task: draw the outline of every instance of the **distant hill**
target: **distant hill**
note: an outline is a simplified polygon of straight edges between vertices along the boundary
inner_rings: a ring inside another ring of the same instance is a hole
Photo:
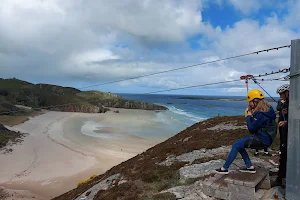
[[[81,91],[75,88],[46,84],[34,84],[13,78],[11,79],[0,79],[0,112],[13,111],[18,109],[13,105],[17,104],[37,108],[41,107],[50,110],[62,111],[96,113],[106,112],[109,109],[105,107],[108,107],[151,110],[166,110],[167,108],[157,105],[145,102],[127,100],[114,94],[96,91]]]

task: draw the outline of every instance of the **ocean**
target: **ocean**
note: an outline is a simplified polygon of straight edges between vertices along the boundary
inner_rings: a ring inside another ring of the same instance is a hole
[[[244,112],[247,106],[247,102],[244,96],[207,96],[185,95],[174,95],[152,94],[118,94],[118,95],[130,100],[135,100],[148,102],[164,106],[168,108],[168,110],[162,113],[162,117],[166,115],[171,116],[175,120],[181,123],[186,125],[186,127],[190,126],[197,122],[210,118],[218,116],[231,116],[244,115]],[[275,110],[276,107],[276,103],[270,99],[267,99],[272,105]],[[278,101],[278,98],[274,99]]]
[[[87,136],[95,137],[108,140],[115,139],[121,139],[124,137],[131,137],[133,136],[143,138],[148,141],[152,140],[158,142],[164,141],[165,139],[169,138],[194,124],[209,118],[220,116],[239,116],[244,115],[245,108],[247,107],[247,102],[244,97],[238,96],[205,96],[183,95],[172,95],[150,94],[116,94],[129,100],[143,101],[160,105],[167,107],[169,109],[163,111],[155,112],[149,115],[144,114],[146,111],[142,114],[138,112],[133,112],[124,119],[119,115],[115,115],[114,120],[100,121],[93,117],[80,119],[76,124],[81,127],[81,133]],[[103,128],[115,133],[123,133],[121,134],[112,134],[108,132],[99,133],[97,130]],[[269,101],[272,105],[274,109],[277,103]]]

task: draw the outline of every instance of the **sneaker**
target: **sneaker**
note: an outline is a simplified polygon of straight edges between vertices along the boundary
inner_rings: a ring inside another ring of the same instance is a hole
[[[238,170],[241,172],[246,173],[256,173],[256,172],[255,168],[243,168]]]
[[[221,168],[217,169],[216,168],[216,173],[221,174],[229,174],[229,173],[228,169],[224,169],[224,170]]]

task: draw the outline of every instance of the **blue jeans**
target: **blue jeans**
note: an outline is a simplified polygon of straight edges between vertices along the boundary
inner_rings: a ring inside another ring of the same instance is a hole
[[[229,154],[223,167],[226,169],[228,169],[236,157],[238,153],[238,151],[241,155],[245,163],[247,168],[251,167],[252,165],[251,161],[246,150],[245,149],[245,143],[253,138],[253,137],[254,136],[247,136],[249,137],[242,138],[236,141],[232,146],[232,148]],[[254,137],[256,140],[257,140],[255,136]]]

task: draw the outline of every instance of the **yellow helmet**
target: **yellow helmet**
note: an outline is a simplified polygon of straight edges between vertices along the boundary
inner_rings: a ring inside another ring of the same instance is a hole
[[[250,90],[248,93],[246,98],[248,102],[249,102],[255,99],[264,99],[264,95],[261,91],[257,89],[252,89],[254,90]]]

